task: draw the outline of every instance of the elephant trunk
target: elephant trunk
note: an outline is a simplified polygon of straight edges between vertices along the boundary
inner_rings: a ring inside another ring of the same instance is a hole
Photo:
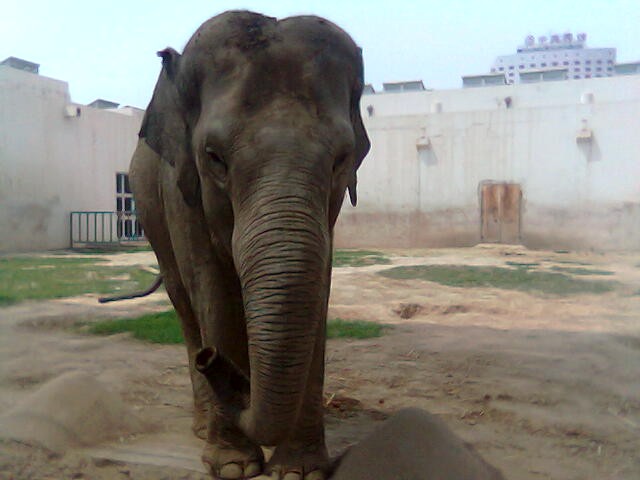
[[[268,179],[257,188],[254,195],[248,195],[237,209],[233,243],[234,259],[242,288],[249,347],[250,370],[249,374],[250,386],[249,400],[237,414],[238,425],[252,439],[262,445],[275,445],[284,440],[297,421],[307,391],[308,378],[322,376],[323,362],[316,359],[324,354],[317,340],[324,337],[330,277],[331,237],[328,225],[327,200],[317,180],[298,172],[290,173],[279,181]],[[239,398],[236,393],[224,394],[224,385],[243,384],[239,370],[236,375],[225,375],[212,382],[213,373],[207,376],[223,402]],[[232,367],[220,371],[233,371]]]

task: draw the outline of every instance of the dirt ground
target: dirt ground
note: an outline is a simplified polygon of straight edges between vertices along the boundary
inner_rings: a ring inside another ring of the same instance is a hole
[[[609,278],[623,284],[613,292],[595,295],[550,296],[487,288],[455,288],[419,280],[393,280],[376,274],[389,265],[335,268],[329,317],[375,321],[391,325],[383,337],[369,340],[332,340],[328,341],[326,382],[328,442],[333,455],[362,438],[387,416],[402,407],[418,406],[438,415],[510,479],[640,479],[640,255],[529,251],[520,247],[480,246],[472,248],[390,252],[394,265],[442,264],[503,266],[508,261],[564,266],[577,262],[614,272]],[[80,320],[128,316],[168,308],[163,292],[144,299],[98,306],[95,296],[27,303],[0,309],[0,417],[8,423],[44,384],[72,371],[86,373],[122,400],[123,407],[138,420],[112,431],[103,426],[101,443],[90,445],[92,422],[85,416],[62,426],[69,448],[40,449],[26,441],[3,440],[0,444],[0,478],[14,479],[127,479],[207,479],[198,460],[201,443],[190,435],[190,392],[184,347],[145,344],[121,335],[97,338],[70,328]],[[113,256],[114,262],[154,265],[152,253]],[[67,406],[62,394],[48,405],[57,422]]]

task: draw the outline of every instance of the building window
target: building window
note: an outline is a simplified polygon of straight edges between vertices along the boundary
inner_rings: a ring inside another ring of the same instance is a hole
[[[574,68],[574,72],[580,72],[580,68]]]
[[[581,77],[578,75],[574,75],[573,77],[574,79],[578,79]]]
[[[581,62],[579,61],[574,61],[574,65],[580,65]]]
[[[513,70],[514,68],[513,64],[512,66],[511,64],[509,67],[509,70]]]
[[[586,60],[585,63],[587,65],[591,65],[591,61],[590,60]]]
[[[137,220],[135,213],[135,204],[132,191],[131,192],[128,174],[122,173],[116,173],[116,211],[118,219],[117,222],[117,234],[119,239],[126,238],[130,239],[142,236],[142,230],[141,226]]]
[[[590,67],[586,67],[585,70],[587,72],[591,72],[591,68]]]
[[[504,71],[504,67],[499,67],[499,71]]]
[[[558,62],[552,62],[552,66],[558,66]]]
[[[597,61],[596,59],[596,64],[602,64],[602,60],[598,59]]]
[[[591,78],[591,75],[590,74],[586,74],[585,77],[586,78]]]
[[[601,72],[602,70],[602,68],[601,67],[597,67],[596,70],[597,72]]]
[[[568,66],[569,64],[569,62],[568,61],[564,61],[563,64],[563,65]]]
[[[535,68],[536,66],[536,64],[535,63],[531,63],[530,66],[531,68]]]
[[[520,66],[519,64],[519,69],[524,69],[525,67],[525,65],[521,64]]]

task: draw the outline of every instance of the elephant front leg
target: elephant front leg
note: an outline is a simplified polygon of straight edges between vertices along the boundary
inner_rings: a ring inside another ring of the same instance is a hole
[[[230,360],[223,356],[213,347],[207,347],[199,352],[195,359],[195,365],[202,378],[206,378],[210,384],[214,393],[216,407],[210,419],[207,443],[202,458],[204,463],[208,465],[213,477],[228,479],[249,478],[262,473],[264,465],[264,457],[261,449],[246,437],[237,425],[237,419],[240,412],[247,407],[249,391],[249,381],[240,370]]]
[[[276,447],[273,455],[266,466],[266,472],[271,473],[273,479],[288,480],[323,480],[327,478],[330,466],[330,462],[325,442],[323,393],[325,337],[322,335],[317,338],[313,359],[301,410],[298,421],[288,438]]]
[[[202,454],[202,461],[208,468],[213,477],[219,479],[245,479],[257,476],[264,470],[264,457],[261,449],[247,438],[230,420],[222,411],[212,412],[209,425],[207,443]]]

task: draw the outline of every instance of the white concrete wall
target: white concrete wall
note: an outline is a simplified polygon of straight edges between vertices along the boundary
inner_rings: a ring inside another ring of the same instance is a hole
[[[80,106],[81,116],[76,118],[65,117],[65,107],[71,104],[67,83],[0,65],[0,252],[10,252],[65,248],[69,246],[69,213],[74,210],[115,210],[115,172],[127,172],[130,159],[135,147],[143,112],[135,110],[116,112]]]
[[[346,201],[336,232],[336,244],[340,246],[386,246],[419,247],[475,244],[480,241],[480,216],[479,185],[486,180],[519,183],[523,189],[522,242],[533,247],[615,249],[640,249],[640,76],[609,78],[456,90],[366,95],[362,101],[362,111],[373,148],[359,171],[359,205],[354,210]],[[423,134],[430,139],[431,147],[422,157],[416,149],[416,142]],[[592,130],[593,140],[586,143],[577,142],[576,135],[585,125]],[[367,106],[373,106],[373,116],[368,115]],[[504,102],[507,97],[511,98],[510,109]],[[593,103],[582,103],[589,96]]]
[[[363,117],[372,141],[372,149],[359,171],[359,206],[354,209],[346,202],[335,233],[337,246],[412,247],[471,245],[480,241],[480,206],[478,189],[481,182],[490,180],[519,183],[523,189],[522,242],[530,246],[561,248],[638,249],[640,243],[640,75],[609,78],[452,90],[365,95],[362,100]],[[81,106],[80,118],[64,117],[65,107],[71,104],[67,83],[5,67],[0,67],[0,252],[40,250],[69,247],[69,212],[73,210],[115,210],[115,173],[127,171],[143,112],[108,111]],[[593,140],[583,145],[576,141],[577,132],[585,125],[593,131]],[[432,147],[420,156],[415,143],[424,133]],[[368,106],[373,106],[373,116],[368,116]]]

